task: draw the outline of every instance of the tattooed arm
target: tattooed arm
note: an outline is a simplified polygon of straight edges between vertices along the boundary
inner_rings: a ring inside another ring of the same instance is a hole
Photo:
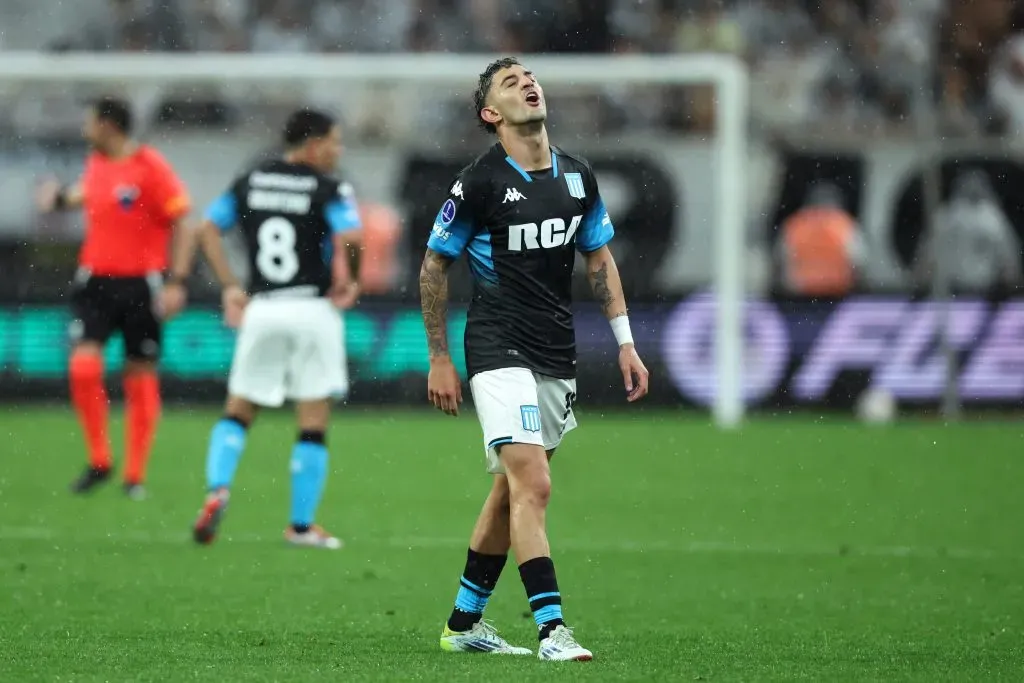
[[[606,244],[594,251],[585,254],[588,279],[595,296],[610,323],[612,331],[619,346],[619,364],[628,401],[633,402],[645,396],[648,391],[649,374],[636,352],[631,332],[621,280],[613,257]]]
[[[428,398],[435,407],[450,415],[458,416],[458,405],[462,402],[461,383],[458,373],[449,355],[447,333],[448,269],[453,260],[428,247],[420,272],[421,307],[427,336],[430,365],[428,376]]]
[[[596,179],[588,164],[586,177],[590,182],[593,201],[587,212],[577,240],[577,249],[583,254],[586,264],[587,276],[594,294],[610,324],[611,330],[619,347],[618,361],[628,401],[633,402],[647,394],[649,374],[636,352],[619,272],[608,245],[614,235],[614,229],[606,208],[598,192]]]
[[[431,359],[445,358],[449,355],[446,323],[448,303],[448,270],[453,260],[429,248],[423,260],[419,277],[422,313],[427,336],[429,355]]]
[[[454,179],[432,226],[420,272],[421,305],[428,346],[429,366],[427,381],[428,398],[434,406],[449,415],[457,416],[462,397],[460,376],[450,356],[447,332],[448,294],[448,269],[458,259],[483,224],[479,219],[478,204],[486,195],[487,190],[471,178],[467,167]]]
[[[595,251],[585,254],[588,281],[597,300],[606,316],[609,320],[626,315],[627,309],[621,281],[616,264],[608,246],[603,246]]]

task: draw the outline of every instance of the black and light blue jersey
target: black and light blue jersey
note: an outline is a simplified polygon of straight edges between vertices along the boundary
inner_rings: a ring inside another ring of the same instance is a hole
[[[225,231],[240,225],[248,250],[251,274],[249,288],[252,293],[286,289],[317,294],[326,292],[331,282],[332,236],[337,233],[359,229],[361,224],[351,185],[326,176],[305,165],[276,160],[264,164],[237,178],[228,189],[207,208],[205,218]]]
[[[427,248],[456,260],[465,251],[474,280],[474,291],[468,315],[465,340],[467,365],[470,375],[504,367],[524,367],[553,378],[574,378],[576,354],[571,305],[572,276],[576,252],[587,253],[601,248],[613,238],[614,230],[589,163],[552,146],[550,169],[526,172],[497,144],[457,175],[435,220]]]

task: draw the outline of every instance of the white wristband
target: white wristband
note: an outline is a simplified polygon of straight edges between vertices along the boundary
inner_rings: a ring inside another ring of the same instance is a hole
[[[609,321],[613,333],[619,346],[633,343],[633,338],[631,332],[629,320],[627,315],[622,315],[613,318]]]

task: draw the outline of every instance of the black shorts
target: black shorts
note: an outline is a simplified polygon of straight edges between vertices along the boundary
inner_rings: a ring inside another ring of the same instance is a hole
[[[135,360],[157,360],[160,354],[162,326],[154,306],[158,283],[144,277],[130,277],[84,276],[76,279],[71,297],[74,320],[71,325],[70,335],[73,342],[88,341],[104,344],[114,332],[121,331],[124,340],[126,357]]]

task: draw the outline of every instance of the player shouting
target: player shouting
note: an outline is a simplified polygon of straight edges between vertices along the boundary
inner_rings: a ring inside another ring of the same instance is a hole
[[[110,478],[113,467],[108,431],[109,404],[104,385],[103,347],[113,332],[122,332],[126,356],[123,378],[126,405],[125,492],[134,499],[144,498],[143,482],[161,408],[157,369],[161,340],[161,318],[157,304],[173,231],[180,230],[191,203],[183,185],[158,150],[132,140],[132,116],[127,103],[106,97],[95,102],[88,111],[83,134],[93,148],[79,182],[66,187],[48,183],[40,191],[39,202],[41,211],[85,208],[85,237],[71,294],[73,320],[70,330],[73,346],[69,364],[70,396],[81,424],[88,449],[88,467],[72,486],[74,492],[85,493]]]
[[[510,57],[491,63],[480,76],[474,100],[479,122],[499,140],[457,176],[435,221],[420,275],[421,300],[430,356],[428,395],[436,407],[455,416],[462,398],[458,375],[449,355],[446,327],[448,266],[465,251],[475,282],[465,333],[465,350],[472,394],[482,428],[489,471],[496,475],[471,537],[468,556],[453,611],[442,632],[440,646],[448,651],[529,654],[530,650],[509,645],[481,616],[512,548],[539,632],[541,660],[590,660],[593,653],[579,645],[563,621],[562,602],[545,529],[545,514],[550,491],[549,460],[566,432],[575,429],[576,359],[570,285],[577,250],[584,255],[589,281],[619,344],[619,364],[629,402],[647,394],[648,373],[634,349],[620,277],[608,245],[614,230],[600,194],[589,163],[548,144],[544,94],[534,75]]]
[[[278,407],[287,399],[295,400],[298,433],[291,457],[292,490],[290,520],[284,538],[290,544],[335,549],[341,542],[314,522],[328,472],[326,437],[331,398],[347,392],[343,323],[339,310],[354,305],[358,292],[349,264],[349,248],[359,241],[361,223],[350,185],[331,178],[341,154],[341,129],[330,115],[306,109],[292,113],[284,129],[285,156],[262,164],[237,178],[209,208],[198,236],[206,256],[222,286],[227,318],[241,318],[230,375],[224,417],[212,428],[207,459],[207,497],[192,530],[198,543],[212,543],[228,504],[231,486],[257,406]],[[241,288],[225,258],[220,233],[239,226],[249,250],[251,300]],[[188,241],[175,266],[175,274],[184,278],[190,271],[195,239]]]

